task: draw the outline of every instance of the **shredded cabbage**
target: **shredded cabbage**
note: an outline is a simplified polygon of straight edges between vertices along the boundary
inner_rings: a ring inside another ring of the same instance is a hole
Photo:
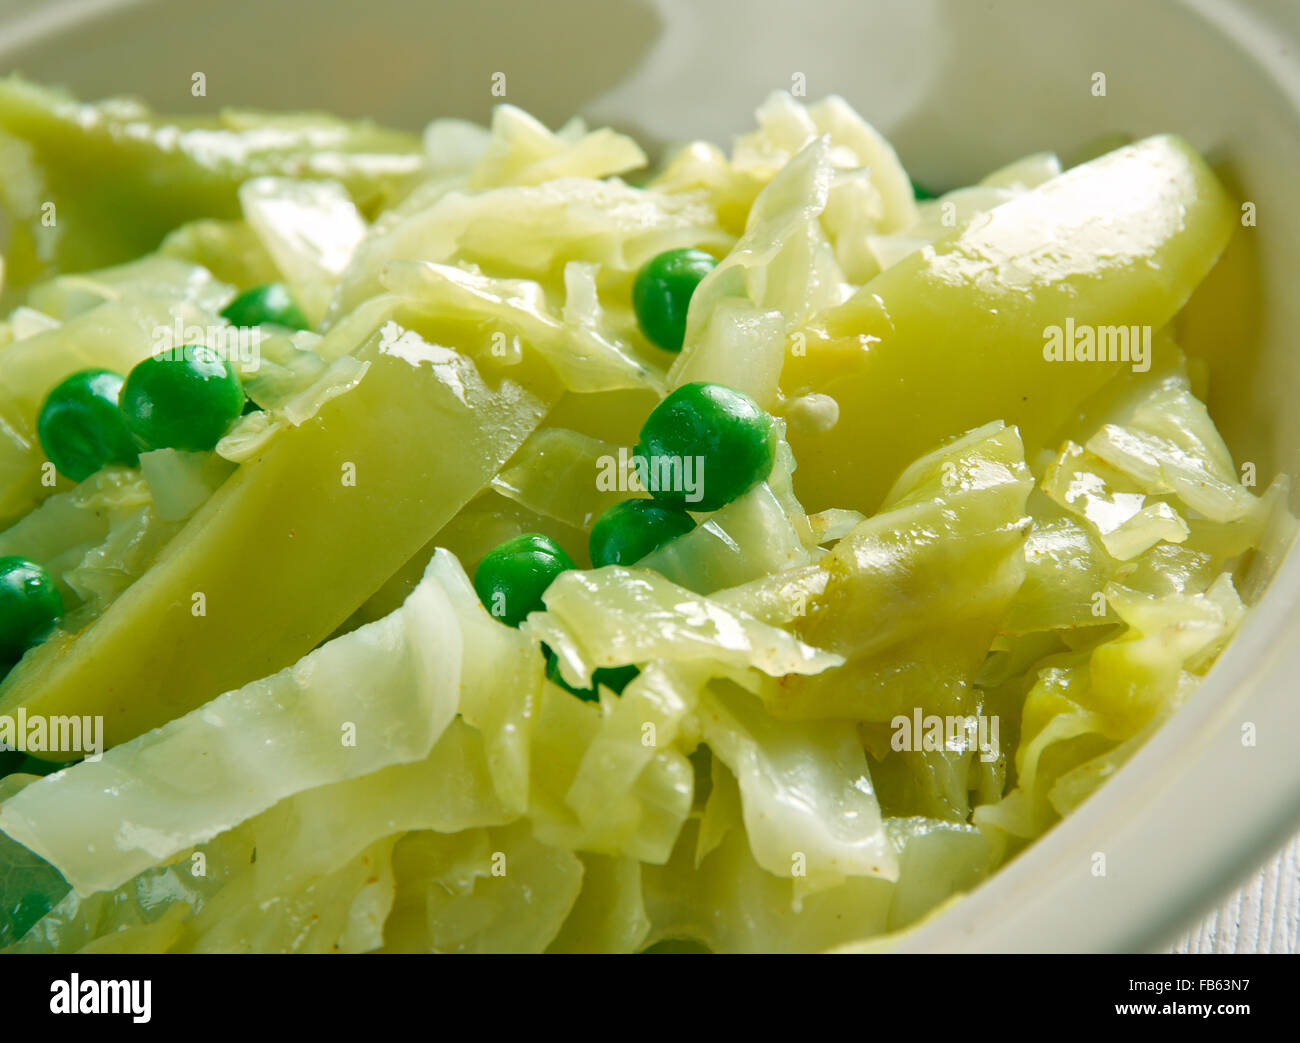
[[[142,870],[169,858],[300,791],[422,758],[457,711],[461,668],[456,616],[441,586],[430,576],[397,612],[320,648],[289,669],[226,695],[156,730],[25,789],[0,807],[0,828],[57,866],[81,895],[117,888]]]

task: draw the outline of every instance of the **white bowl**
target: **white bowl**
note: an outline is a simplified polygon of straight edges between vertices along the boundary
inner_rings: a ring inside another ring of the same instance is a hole
[[[1068,151],[1104,133],[1178,131],[1204,150],[1240,196],[1257,204],[1259,227],[1247,233],[1259,268],[1258,295],[1244,294],[1231,328],[1241,332],[1214,373],[1211,407],[1239,460],[1256,462],[1262,485],[1279,469],[1300,476],[1300,362],[1295,333],[1300,327],[1300,208],[1293,182],[1300,165],[1300,6],[1292,0],[874,0],[552,0],[546,4],[485,0],[462,4],[391,0],[329,5],[307,0],[233,0],[203,5],[146,0],[0,0],[0,69],[67,85],[85,98],[136,92],[164,111],[189,112],[231,105],[325,109],[417,128],[432,115],[489,116],[493,73],[506,73],[506,98],[555,125],[576,112],[632,130],[653,144],[700,136],[724,142],[749,125],[753,108],[770,90],[805,84],[809,97],[841,93],[895,142],[905,162],[921,181],[942,186],[970,181],[1002,162],[1041,149]],[[1294,552],[1203,686],[1164,729],[1094,798],[971,896],[960,899],[902,940],[907,950],[1130,950],[1164,942],[1300,825],[1300,763],[1292,744],[1300,716],[1300,557]],[[192,73],[206,73],[207,97],[191,97]],[[1259,745],[1242,746],[1243,723],[1254,723]],[[1106,853],[1107,875],[1092,876],[1093,853]],[[1104,98],[1091,90],[1097,72],[1107,76]]]

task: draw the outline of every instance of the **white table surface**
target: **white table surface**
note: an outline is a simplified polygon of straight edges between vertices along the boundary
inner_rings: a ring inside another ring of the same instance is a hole
[[[1300,835],[1260,869],[1258,874],[1176,942],[1169,951],[1177,953],[1300,953]]]

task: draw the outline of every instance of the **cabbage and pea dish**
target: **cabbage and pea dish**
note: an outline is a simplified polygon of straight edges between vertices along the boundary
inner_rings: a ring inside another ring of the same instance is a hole
[[[1197,314],[1215,308],[1210,275],[1241,213],[1201,156],[1176,135],[1107,142],[1075,158],[1036,153],[938,195],[913,182],[890,144],[843,100],[771,96],[729,150],[702,141],[667,150],[655,165],[631,137],[574,119],[556,131],[504,103],[487,126],[438,118],[419,135],[322,115],[241,111],[174,120],[123,97],[92,104],[17,78],[0,81],[0,208],[5,216],[0,385],[0,943],[11,952],[491,952],[798,951],[875,948],[969,892],[1090,797],[1195,690],[1257,599],[1293,534],[1287,481],[1235,461],[1205,406],[1214,368],[1190,346]]]

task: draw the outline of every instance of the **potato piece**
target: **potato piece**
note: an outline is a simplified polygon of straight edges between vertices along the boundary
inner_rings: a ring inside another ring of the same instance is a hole
[[[1236,211],[1204,161],[1180,137],[1151,137],[1087,163],[981,216],[948,238],[912,254],[876,277],[845,303],[824,314],[821,326],[791,340],[781,382],[787,396],[814,392],[832,396],[839,405],[839,421],[829,432],[791,429],[790,442],[797,458],[796,491],[809,511],[845,506],[871,514],[907,463],[961,432],[996,419],[1019,427],[1030,458],[1058,424],[1130,361],[1050,361],[1043,352],[1049,327],[1150,327],[1153,334],[1170,320],[1213,265],[1229,238]]]

